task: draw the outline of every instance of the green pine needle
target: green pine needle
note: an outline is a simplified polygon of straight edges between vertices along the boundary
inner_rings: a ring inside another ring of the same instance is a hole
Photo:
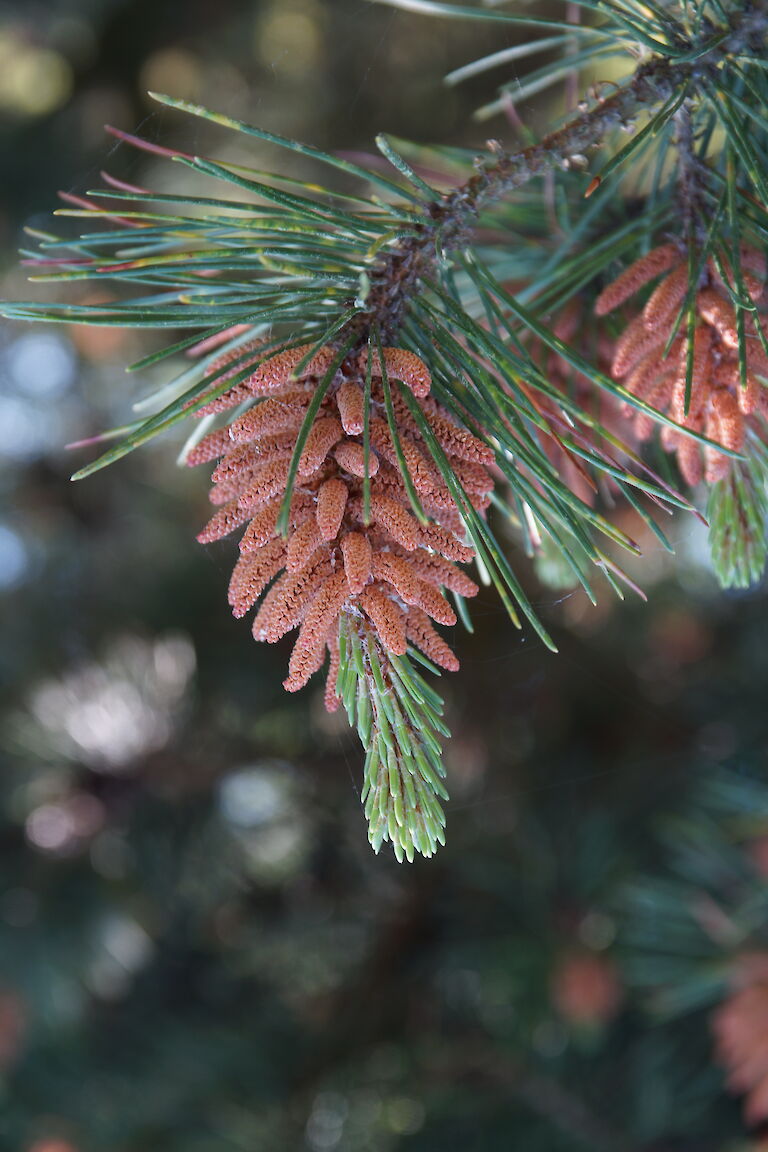
[[[746,588],[758,582],[763,574],[768,556],[768,454],[756,446],[747,461],[733,463],[726,477],[712,486],[707,507],[707,517],[710,523],[709,542],[713,567],[722,588]]]
[[[441,720],[442,701],[414,667],[409,656],[393,656],[384,650],[372,629],[362,619],[345,612],[340,625],[340,670],[337,686],[352,726],[356,728],[366,752],[362,798],[369,829],[369,841],[377,854],[385,840],[391,843],[398,861],[413,861],[417,853],[429,858],[444,841],[445,816],[440,801],[447,799],[439,738],[450,735]]]

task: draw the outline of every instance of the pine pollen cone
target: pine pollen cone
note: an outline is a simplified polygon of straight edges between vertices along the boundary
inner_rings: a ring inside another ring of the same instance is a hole
[[[589,505],[594,503],[597,490],[594,480],[578,455],[566,446],[566,440],[571,440],[582,446],[594,449],[600,447],[600,440],[593,428],[582,426],[550,396],[530,394],[529,400],[549,425],[550,435],[543,438],[543,450],[563,481],[580,500]],[[531,350],[543,369],[550,384],[565,397],[575,400],[581,410],[596,418],[604,428],[619,439],[624,429],[624,421],[620,411],[620,404],[614,397],[599,389],[584,375],[576,371],[565,358],[539,341],[533,341]],[[553,335],[591,360],[604,372],[609,371],[613,350],[612,343],[606,334],[591,332],[580,302],[572,298],[552,324]]]
[[[420,433],[419,425],[395,382],[409,389],[474,507],[483,514],[491,501],[493,449],[464,429],[429,395],[431,380],[427,366],[410,350],[383,348],[397,437],[393,438],[386,410],[379,355],[373,355],[368,452],[365,448],[364,385],[368,369],[367,352],[347,359],[331,380],[304,443],[292,492],[286,537],[277,531],[294,447],[308,407],[336,352],[322,347],[302,369],[301,361],[312,348],[307,345],[277,352],[259,361],[248,376],[198,409],[197,416],[240,409],[228,425],[206,435],[187,456],[190,466],[217,460],[210,497],[217,511],[197,539],[206,544],[245,527],[229,588],[229,602],[237,618],[259,604],[253,623],[254,639],[274,642],[298,627],[284,688],[296,692],[330,658],[325,701],[329,712],[337,709],[338,638],[341,613],[371,626],[385,651],[402,656],[409,642],[442,668],[456,670],[459,662],[431,621],[451,626],[457,619],[442,589],[473,597],[479,588],[456,564],[473,559],[454,501]],[[260,346],[251,343],[223,356],[209,371],[227,369],[221,379],[242,374],[248,352],[256,361]],[[429,524],[422,523],[413,512],[402,468],[403,461]],[[369,514],[366,520],[364,490],[369,485]]]
[[[736,277],[726,257],[707,259],[695,299],[696,325],[690,350],[684,316],[680,321],[689,286],[688,253],[676,243],[666,243],[643,255],[603,290],[594,306],[598,317],[612,312],[654,280],[659,280],[641,312],[631,320],[616,342],[611,373],[632,395],[667,414],[680,426],[701,434],[730,451],[742,452],[749,422],[758,413],[768,417],[768,359],[758,331],[754,310],[742,309],[745,339],[745,370],[744,379],[739,361],[738,319],[733,299],[737,292]],[[695,439],[667,425],[660,434],[664,448],[675,452],[682,477],[691,487],[703,481],[714,484],[728,474],[731,458],[713,447],[705,447],[703,455]],[[765,256],[746,246],[740,250],[741,283],[752,308],[763,295],[766,273]],[[650,438],[655,424],[653,417],[626,404],[625,414],[633,414],[634,431],[639,441]],[[689,401],[686,412],[686,385],[689,357],[692,363]]]

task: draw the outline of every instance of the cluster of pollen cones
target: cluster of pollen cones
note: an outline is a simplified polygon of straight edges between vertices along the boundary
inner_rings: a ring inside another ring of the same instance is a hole
[[[768,952],[740,956],[733,972],[733,988],[729,997],[719,1008],[712,1019],[712,1028],[715,1036],[719,1061],[728,1071],[728,1085],[732,1092],[745,1095],[744,1107],[747,1124],[754,1125],[768,1121]]]
[[[739,361],[739,325],[733,299],[738,296],[736,277],[727,259],[707,259],[695,300],[696,324],[693,336],[691,389],[687,412],[685,400],[689,344],[685,317],[677,324],[688,294],[689,270],[686,250],[672,242],[657,247],[635,262],[602,291],[595,305],[600,317],[618,308],[648,284],[659,280],[639,315],[635,315],[615,344],[611,374],[635,396],[668,415],[679,424],[734,452],[743,450],[749,418],[756,414],[768,415],[768,392],[761,378],[768,378],[768,359],[754,320],[754,304],[763,296],[766,270],[764,255],[749,247],[741,249],[740,262],[746,360],[744,376]],[[728,473],[731,458],[711,446],[701,449],[697,441],[668,425],[662,429],[662,445],[676,454],[682,477],[692,487],[700,482],[715,483]],[[627,406],[634,415],[634,430],[639,440],[649,439],[654,427],[654,417]]]
[[[382,349],[383,369],[376,351],[348,358],[333,376],[305,441],[292,490],[287,536],[278,531],[278,518],[286,493],[291,459],[307,409],[338,354],[332,347],[320,348],[302,368],[312,345],[282,351],[260,360],[256,342],[224,355],[215,367],[225,369],[221,380],[243,372],[244,356],[253,351],[254,371],[198,410],[198,416],[238,409],[231,423],[205,436],[187,457],[190,466],[217,459],[210,499],[219,509],[197,539],[206,544],[244,527],[228,597],[235,616],[241,617],[260,601],[253,623],[254,638],[272,643],[298,627],[284,688],[298,691],[330,656],[325,703],[330,712],[338,707],[339,624],[342,613],[366,635],[373,632],[387,654],[404,655],[410,643],[443,669],[455,670],[459,662],[432,622],[450,626],[457,621],[443,589],[469,598],[479,588],[457,565],[473,558],[456,505],[422,439],[417,423],[395,380],[409,389],[474,507],[482,511],[490,504],[492,449],[458,426],[430,395],[430,372],[416,354],[397,348]],[[414,516],[385,406],[383,371],[392,385],[390,393],[400,450],[428,524]],[[364,448],[364,381],[371,370],[368,460]],[[367,520],[363,494],[366,474],[370,493]]]
[[[566,448],[563,436],[573,439],[590,449],[597,446],[593,429],[581,429],[553,398],[529,394],[529,399],[547,421],[550,433],[543,441],[543,449],[555,469],[574,494],[586,504],[594,504],[597,491],[596,480],[577,455]],[[574,370],[561,355],[537,342],[532,348],[550,384],[563,395],[575,400],[581,409],[598,420],[601,426],[620,440],[624,430],[624,421],[619,404],[614,397],[596,389],[588,377]],[[592,333],[580,301],[571,300],[552,325],[553,334],[564,343],[576,348],[602,371],[609,370],[613,351],[613,342],[605,332]]]

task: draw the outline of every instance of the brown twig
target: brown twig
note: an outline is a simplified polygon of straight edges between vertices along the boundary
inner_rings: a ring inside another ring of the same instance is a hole
[[[445,251],[461,247],[483,208],[541,175],[558,168],[583,166],[585,154],[602,143],[613,128],[627,126],[640,111],[654,109],[668,100],[687,81],[698,83],[715,73],[723,59],[747,51],[763,53],[768,29],[768,3],[764,0],[739,15],[739,22],[720,40],[709,26],[703,31],[699,55],[693,42],[685,59],[656,56],[640,65],[628,82],[589,108],[583,106],[563,127],[516,153],[495,152],[494,161],[476,173],[465,183],[426,207],[425,219],[415,226],[414,233],[390,250],[372,276],[367,309],[353,321],[364,338],[373,322],[379,324],[384,340],[393,341],[403,321],[408,298],[414,294],[421,279],[434,268],[436,243]]]

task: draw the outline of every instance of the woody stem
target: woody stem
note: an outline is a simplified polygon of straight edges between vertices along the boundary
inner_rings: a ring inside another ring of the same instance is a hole
[[[731,26],[717,29],[707,25],[698,40],[682,46],[679,58],[657,55],[639,66],[630,80],[605,99],[601,99],[590,109],[581,110],[560,129],[544,137],[539,143],[513,153],[498,152],[494,163],[477,172],[468,181],[425,208],[425,215],[412,234],[391,248],[372,275],[366,310],[355,319],[362,336],[366,336],[371,324],[378,323],[384,342],[392,342],[401,326],[409,298],[415,293],[421,280],[435,270],[438,247],[444,252],[460,248],[467,240],[472,226],[485,206],[551,170],[583,163],[584,154],[601,143],[613,128],[627,124],[639,111],[659,107],[688,82],[696,85],[715,73],[723,60],[745,52],[760,55],[764,52],[768,25],[768,0],[762,0],[733,15]]]

